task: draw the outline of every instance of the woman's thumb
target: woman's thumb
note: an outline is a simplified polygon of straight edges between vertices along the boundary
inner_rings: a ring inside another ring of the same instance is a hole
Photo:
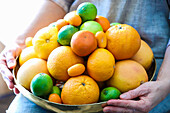
[[[147,87],[143,87],[142,85],[140,86],[135,89],[129,91],[120,95],[120,98],[123,99],[128,100],[133,99],[146,94],[149,93],[149,88]],[[143,83],[143,85],[144,85],[144,84]]]

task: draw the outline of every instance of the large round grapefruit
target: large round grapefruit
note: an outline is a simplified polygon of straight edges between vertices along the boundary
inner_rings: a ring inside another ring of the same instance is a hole
[[[115,71],[112,77],[107,81],[107,85],[110,86],[114,87],[118,89],[122,92],[126,92],[135,88],[136,88],[143,83],[148,81],[148,77],[146,72],[143,66],[137,62],[132,60],[121,60],[123,61],[118,61],[115,66]]]
[[[17,80],[19,83],[20,84],[24,87],[29,90],[30,88],[30,84],[34,76],[40,73],[44,73],[49,74],[47,67],[47,62],[44,60],[37,58],[33,58],[29,60],[24,63],[19,69],[17,73]]]

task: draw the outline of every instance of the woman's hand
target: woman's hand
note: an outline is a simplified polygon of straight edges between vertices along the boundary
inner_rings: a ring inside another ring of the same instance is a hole
[[[9,89],[14,90],[14,93],[18,94],[19,92],[19,90],[13,85],[15,85],[14,83],[14,79],[12,73],[10,69],[13,69],[16,65],[16,60],[15,58],[20,54],[21,50],[20,46],[16,45],[13,46],[8,48],[5,48],[0,55],[0,73],[1,73],[3,78],[7,85]]]
[[[143,113],[148,112],[164,99],[168,94],[168,85],[165,83],[170,81],[154,81],[152,82],[148,82],[143,84],[137,88],[133,90],[131,90],[125,93],[120,95],[120,99],[118,100],[114,99],[110,100],[107,102],[107,106],[104,107],[103,111],[106,113],[116,112],[121,113],[127,113],[125,112],[132,113]],[[131,100],[136,98],[139,97],[139,100]]]

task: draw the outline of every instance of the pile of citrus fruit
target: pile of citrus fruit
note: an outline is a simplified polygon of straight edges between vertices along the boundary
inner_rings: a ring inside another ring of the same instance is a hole
[[[107,18],[97,15],[97,8],[92,3],[84,2],[78,6],[77,10],[67,13],[63,19],[60,19],[46,27],[43,28],[37,32],[34,38],[28,37],[25,42],[27,47],[21,52],[19,59],[20,67],[17,74],[17,81],[24,87],[35,95],[47,99],[52,102],[75,105],[94,103],[111,99],[119,99],[120,94],[136,88],[143,83],[148,81],[148,76],[146,71],[150,68],[153,58],[153,53],[151,49],[145,41],[141,40],[139,33],[130,25],[117,23],[110,23]]]

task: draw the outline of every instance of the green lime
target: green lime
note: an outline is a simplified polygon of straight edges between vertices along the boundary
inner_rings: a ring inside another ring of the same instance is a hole
[[[40,73],[38,74],[33,78],[31,82],[31,86],[29,87],[31,87],[31,91],[34,95],[38,96],[42,97],[40,96],[45,96],[49,94],[52,90],[53,84],[53,82],[50,76],[44,73]]]
[[[117,25],[121,23],[111,23],[110,25],[111,27]]]
[[[57,41],[62,45],[66,46],[70,45],[71,37],[72,39],[73,34],[77,32],[79,30],[77,28],[71,25],[67,25],[63,27],[59,30],[58,34],[58,38]]]
[[[53,86],[51,94],[55,93],[59,95],[60,96],[61,96],[61,92],[59,88],[57,86]]]
[[[84,23],[83,23],[80,28],[80,30],[87,30],[91,32],[95,35],[98,31],[103,31],[102,27],[101,26],[98,22],[92,21],[88,21]]]
[[[77,14],[81,17],[83,22],[93,20],[96,18],[97,13],[97,9],[95,5],[89,2],[85,2],[81,4],[80,4],[77,9]]]
[[[106,87],[108,88],[104,88],[101,92],[100,99],[102,101],[107,101],[111,99],[118,99],[121,93],[119,90],[113,87]]]

